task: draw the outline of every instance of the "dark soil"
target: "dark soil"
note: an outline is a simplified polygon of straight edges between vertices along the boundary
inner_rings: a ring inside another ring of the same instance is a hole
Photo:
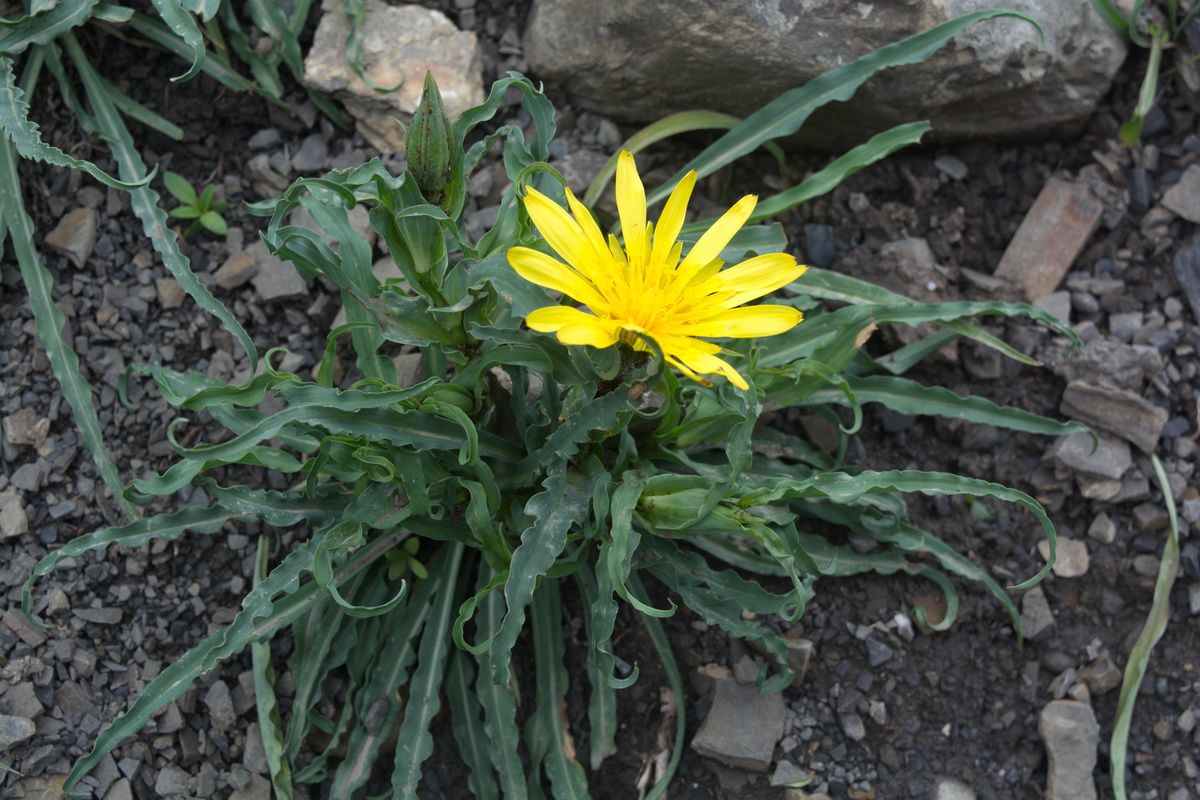
[[[812,785],[834,798],[930,798],[943,777],[965,782],[982,799],[1043,797],[1047,764],[1036,721],[1044,703],[1068,692],[1078,672],[1106,650],[1121,669],[1150,609],[1154,579],[1144,557],[1160,555],[1166,531],[1138,528],[1135,506],[1163,502],[1146,459],[1134,463],[1151,485],[1147,499],[1111,504],[1083,499],[1070,476],[1043,457],[1051,441],[934,419],[870,412],[849,459],[864,468],[948,471],[999,482],[1033,494],[1049,508],[1060,535],[1086,541],[1091,565],[1082,578],[1048,577],[1041,585],[1056,620],[1054,630],[1021,648],[1004,609],[979,586],[958,580],[962,611],[950,631],[906,639],[895,632],[894,619],[938,594],[918,578],[867,576],[823,582],[798,626],[816,651],[802,688],[787,690],[788,727],[775,755],[814,775]],[[130,551],[119,548],[66,561],[36,586],[35,613],[56,627],[39,633],[20,619],[20,586],[38,559],[75,537],[117,521],[48,368],[11,255],[5,254],[0,295],[0,415],[28,408],[51,423],[44,448],[4,444],[0,492],[13,488],[18,470],[35,464],[40,486],[24,495],[30,532],[0,542],[0,579],[9,612],[0,626],[0,713],[37,718],[38,735],[0,757],[25,777],[0,771],[0,797],[40,797],[157,672],[234,614],[249,581],[258,526],[212,537],[195,535]],[[1130,204],[1124,176],[1156,151],[1154,202],[1198,153],[1196,114],[1168,83],[1142,143],[1131,154],[1115,142],[1116,127],[1132,107],[1145,58],[1136,52],[1082,136],[1071,141],[907,151],[861,173],[784,221],[789,240],[812,258],[821,225],[835,234],[831,267],[925,299],[1017,299],[978,288],[960,268],[990,274],[1047,177],[1116,158],[1116,196],[1071,276],[1120,279],[1123,291],[1073,299],[1072,323],[1109,331],[1111,314],[1139,311],[1175,322],[1175,338],[1160,349],[1170,367],[1144,391],[1172,420],[1158,450],[1185,498],[1196,499],[1197,322],[1171,272],[1171,259],[1194,235],[1192,224],[1173,218],[1164,232],[1143,231],[1144,209]],[[164,276],[123,196],[65,171],[24,164],[25,201],[41,235],[94,193],[100,210],[100,242],[83,272],[42,247],[119,468],[125,478],[160,472],[172,459],[164,429],[172,414],[151,388],[134,387],[135,412],[117,401],[117,377],[126,364],[161,362],[182,370],[235,373],[247,367],[225,331],[194,306],[164,310],[154,282]],[[178,63],[114,37],[87,42],[121,88],[186,128],[183,144],[141,131],[146,161],[181,173],[196,185],[215,180],[230,201],[231,238],[195,237],[186,247],[196,272],[208,276],[263,223],[239,209],[251,199],[246,142],[260,129],[275,128],[282,138],[266,152],[292,153],[312,130],[325,133],[331,160],[371,147],[306,111],[288,113],[252,96],[232,96],[204,77],[180,86],[166,82]],[[171,764],[191,774],[190,796],[225,797],[254,789],[246,732],[254,718],[248,654],[205,676],[174,709],[126,742],[93,775],[98,797],[123,776],[136,797],[155,797]],[[1166,634],[1155,650],[1134,717],[1128,762],[1131,797],[1183,799],[1199,797],[1200,617],[1189,610],[1189,587],[1200,581],[1200,550],[1181,520],[1184,555]],[[908,502],[913,519],[1007,583],[1023,581],[1041,566],[1033,518],[989,501],[990,517],[977,522],[959,499],[915,497]],[[621,694],[619,750],[590,781],[597,799],[633,797],[635,775],[654,746],[664,675],[641,625],[623,611],[614,644],[619,655],[642,669],[639,682]],[[917,378],[1056,417],[1065,379],[1051,369],[994,363],[964,344],[953,358],[934,357]],[[334,309],[328,288],[314,285],[311,298],[266,304],[249,285],[217,293],[245,323],[261,349],[283,343],[313,367]],[[664,623],[685,677],[689,742],[710,703],[689,678],[702,665],[732,666],[755,653],[683,610]],[[725,768],[688,749],[671,791],[672,798],[780,798],[767,776]],[[527,6],[495,2],[470,9],[486,53],[486,81],[523,66],[511,47]],[[54,90],[42,90],[32,104],[45,138],[65,151],[83,152],[108,169],[102,145],[89,141]],[[910,284],[879,251],[903,237],[924,237],[946,273],[934,293]],[[440,727],[423,797],[466,797],[466,779],[446,725]],[[1090,697],[1101,731],[1096,781],[1102,798],[1111,796],[1107,760],[1117,689]],[[560,125],[571,151],[586,146],[599,152],[598,120],[563,103]],[[1046,360],[1055,342],[1026,321],[989,323],[991,331]],[[586,681],[578,669],[569,709],[580,754],[586,752]],[[744,192],[765,192],[752,163],[732,173],[733,192],[710,185],[717,203]],[[218,683],[229,689],[236,723],[215,723],[208,700]],[[679,161],[686,144],[649,151],[641,171]],[[1098,513],[1107,512],[1118,532],[1109,544],[1086,535]],[[933,164],[947,154],[962,160],[969,174],[953,181]],[[861,713],[867,735],[852,740],[839,720],[846,713]],[[892,656],[872,666],[869,637],[884,640]],[[202,489],[180,493],[179,504],[207,504]],[[784,410],[773,421],[794,428],[796,416]],[[290,642],[275,641],[280,669]],[[458,20],[460,2],[443,9]],[[794,164],[819,167],[797,154]]]

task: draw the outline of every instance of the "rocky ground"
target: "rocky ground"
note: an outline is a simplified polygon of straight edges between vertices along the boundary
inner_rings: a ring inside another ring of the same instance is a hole
[[[1069,794],[1090,779],[1109,797],[1108,746],[1121,672],[1146,616],[1166,532],[1165,505],[1146,456],[1127,440],[1151,445],[1165,464],[1181,514],[1182,571],[1171,599],[1172,615],[1138,698],[1128,762],[1132,799],[1191,800],[1200,797],[1200,646],[1200,547],[1189,528],[1200,525],[1200,479],[1196,478],[1200,261],[1194,234],[1200,211],[1200,127],[1194,110],[1169,85],[1136,148],[1126,150],[1115,137],[1133,102],[1141,67],[1137,53],[1082,135],[1070,141],[1001,146],[984,143],[897,155],[784,220],[790,239],[809,261],[873,280],[922,299],[1018,299],[1021,289],[992,276],[1003,259],[1020,260],[1020,225],[1053,175],[1090,188],[1099,223],[1065,276],[1039,304],[1070,322],[1087,344],[1081,352],[1025,322],[997,323],[990,329],[1048,365],[1024,368],[964,345],[923,367],[921,379],[1059,417],[1061,407],[1115,432],[1094,455],[1060,442],[924,417],[873,414],[851,457],[863,466],[956,471],[1024,489],[1047,505],[1064,541],[1060,565],[1039,587],[1018,597],[1031,641],[1019,650],[1006,615],[986,592],[964,583],[961,619],[948,632],[926,636],[905,624],[914,604],[930,604],[935,589],[912,578],[867,576],[823,583],[795,633],[813,643],[804,682],[773,700],[739,688],[757,654],[682,612],[666,623],[676,654],[694,680],[687,701],[690,742],[699,732],[710,758],[688,749],[671,795],[677,798],[779,798],[791,782],[834,798],[1036,798]],[[44,553],[116,519],[49,371],[11,255],[0,263],[0,415],[5,419],[0,490],[0,764],[0,797],[45,797],[108,722],[169,662],[233,615],[249,581],[257,528],[69,559],[36,587],[35,612],[55,627],[37,630],[20,613],[20,585]],[[182,146],[147,133],[145,158],[200,184],[214,180],[231,202],[228,237],[197,236],[187,246],[194,267],[248,327],[260,348],[286,345],[294,372],[314,367],[337,304],[327,286],[300,283],[256,242],[260,221],[239,210],[294,178],[356,164],[377,154],[360,136],[337,131],[296,90],[291,113],[200,80],[176,87],[162,58],[112,40],[95,43],[131,95],[184,125],[189,134]],[[119,403],[116,380],[129,362],[161,362],[228,378],[247,368],[227,333],[183,298],[147,245],[123,197],[66,171],[24,166],[27,201],[43,236],[63,222],[98,226],[93,248],[77,262],[41,247],[123,477],[160,472],[172,457],[164,430],[172,412],[152,390],[135,385],[136,411]],[[269,797],[265,758],[258,742],[248,655],[209,674],[85,779],[97,798],[225,797],[249,800]],[[916,520],[1012,584],[1040,566],[1030,521],[997,504],[980,520],[956,500],[916,498],[909,504]],[[660,675],[637,625],[624,619],[617,649],[644,669],[641,681],[621,695],[622,748],[591,781],[597,798],[626,798],[658,727]],[[526,5],[454,1],[443,9],[484,43],[486,80],[523,67],[519,46]],[[588,177],[622,139],[614,124],[561,104],[559,164],[568,176]],[[65,151],[88,143],[57,96],[47,92],[34,105],[45,136]],[[425,797],[466,797],[465,779],[445,735],[428,767]],[[771,191],[765,163],[749,162],[731,175],[735,191]],[[643,157],[643,173],[676,165],[690,144],[660,146]],[[476,183],[472,222],[484,226],[502,187]],[[765,736],[759,752],[733,757],[747,721]],[[179,496],[182,505],[208,502],[200,489]],[[727,198],[716,180],[709,185],[715,203]],[[1075,770],[1094,752],[1095,772]]]

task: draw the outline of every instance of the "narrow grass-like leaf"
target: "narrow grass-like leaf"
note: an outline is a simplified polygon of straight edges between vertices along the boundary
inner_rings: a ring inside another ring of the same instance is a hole
[[[22,607],[27,615],[32,609],[32,590],[37,579],[51,572],[62,559],[79,555],[90,550],[103,549],[113,544],[120,544],[132,548],[154,540],[171,541],[188,531],[203,533],[216,533],[227,522],[242,518],[242,513],[214,506],[207,508],[186,508],[180,511],[137,520],[126,525],[110,527],[74,538],[62,547],[49,553],[38,562],[22,589]]]
[[[607,672],[601,667],[596,658],[589,658],[585,664],[591,689],[588,707],[589,739],[589,767],[594,771],[599,769],[605,758],[616,753],[617,709],[616,692],[610,681],[611,666]],[[611,638],[612,622],[604,623],[601,618],[605,615],[595,613],[596,603],[600,598],[595,577],[587,568],[576,571],[575,576],[584,610],[585,631],[590,648],[595,652],[601,647],[611,649]],[[615,612],[616,604],[610,587],[606,604],[611,604]],[[608,634],[601,631],[602,626],[607,628]]]
[[[779,193],[759,203],[750,218],[751,222],[767,219],[831,191],[849,176],[902,148],[919,142],[922,136],[932,128],[928,122],[913,122],[896,127],[874,136],[865,143],[852,149],[795,187]]]
[[[627,150],[634,154],[659,141],[682,134],[701,130],[732,129],[742,122],[741,118],[719,112],[703,110],[691,110],[669,115],[641,129],[625,140],[618,150]],[[609,159],[593,179],[584,196],[583,203],[589,207],[595,204],[616,173],[619,152]],[[781,149],[773,142],[763,146],[776,158],[781,172],[785,165],[785,157]]]
[[[532,780],[542,768],[550,779],[554,800],[590,800],[586,778],[581,765],[576,761],[574,748],[567,725],[565,696],[568,688],[568,675],[563,661],[565,649],[558,581],[546,580],[531,603],[532,636],[536,669],[537,705],[527,724],[525,737],[530,749]]]
[[[1128,37],[1129,25],[1120,11],[1112,0],[1090,0],[1094,9],[1103,20],[1117,33],[1123,37]]]
[[[193,17],[182,6],[180,0],[151,0],[159,16],[176,38],[185,44],[191,50],[191,64],[188,70],[182,75],[171,78],[171,82],[183,82],[191,79],[200,71],[206,59],[206,52],[203,33]]]
[[[118,89],[107,79],[101,78],[101,82],[114,105],[126,116],[176,141],[182,140],[184,133],[183,129],[152,110],[137,102]]]
[[[769,503],[784,499],[827,498],[838,504],[847,504],[868,496],[881,493],[964,494],[998,499],[1015,504],[1031,512],[1042,525],[1049,545],[1049,556],[1045,565],[1031,578],[1010,588],[1024,589],[1036,584],[1048,573],[1055,560],[1057,539],[1054,527],[1041,504],[1023,492],[986,481],[951,474],[905,470],[881,472],[863,472],[855,475],[833,471],[821,473],[807,480],[797,481],[787,478],[776,478],[763,481],[763,488],[747,493],[740,502],[747,506]]]
[[[492,743],[492,762],[497,772],[497,783],[505,800],[525,800],[529,795],[524,775],[524,767],[518,752],[518,738],[510,734],[517,729],[515,692],[508,682],[498,682],[492,677],[498,672],[497,659],[504,658],[506,671],[510,653],[505,653],[500,657],[494,649],[485,654],[475,687],[484,713],[484,730]],[[480,603],[480,613],[477,617],[478,639],[492,639],[499,633],[504,617],[504,600],[500,592],[494,591],[487,594]],[[488,585],[495,578],[495,573],[481,561],[478,588]]]
[[[883,70],[924,61],[962,31],[982,21],[1002,17],[1013,17],[1027,21],[1043,36],[1042,29],[1029,17],[1018,12],[992,9],[966,14],[873,52],[841,67],[826,72],[799,88],[790,90],[749,116],[739,125],[693,159],[665,184],[648,193],[647,201],[649,205],[664,198],[690,169],[695,169],[703,177],[751,152],[765,142],[795,133],[816,109],[832,101],[848,101],[866,80]]]
[[[189,262],[179,251],[176,234],[169,228],[167,216],[159,205],[160,195],[148,186],[143,185],[130,191],[131,205],[153,247],[162,257],[164,264],[187,294],[202,308],[215,316],[243,348],[252,367],[258,358],[252,339],[231,312],[219,302],[193,272]],[[73,36],[69,34],[62,38],[62,42],[84,85],[98,123],[104,131],[114,158],[119,163],[121,175],[127,179],[146,173],[138,148],[103,86],[100,77]],[[252,377],[254,370],[248,370],[247,381]]]
[[[0,52],[13,55],[21,54],[28,46],[36,44],[46,44],[90,20],[98,0],[60,0],[43,12],[30,14],[14,21],[4,20],[0,28]]]
[[[1155,454],[1150,455],[1169,516],[1169,527],[1155,584],[1151,607],[1145,623],[1130,652],[1119,695],[1110,743],[1110,772],[1115,800],[1125,800],[1125,766],[1129,732],[1138,693],[1148,668],[1152,650],[1164,633],[1170,616],[1170,594],[1180,569],[1179,528],[1175,499],[1160,460]]]
[[[271,661],[270,639],[251,644],[252,671],[254,679],[256,707],[265,759],[267,763],[276,800],[292,800],[291,766],[284,754],[284,735],[275,690],[276,675]],[[262,535],[259,540],[254,578],[255,589],[266,578],[268,570],[268,558],[267,537]]]
[[[538,582],[547,572],[566,546],[568,530],[583,523],[588,513],[594,486],[602,471],[593,458],[576,467],[569,467],[563,459],[557,467],[548,467],[542,491],[532,497],[525,506],[525,512],[533,521],[521,536],[521,544],[514,550],[509,575],[504,587],[504,596],[508,606],[508,611],[492,643],[492,679],[499,684],[507,684],[510,678],[509,655],[524,625],[528,605],[533,599]]]
[[[445,689],[451,709],[454,735],[463,763],[468,769],[468,785],[476,800],[499,800],[499,788],[495,779],[490,751],[494,744],[488,737],[479,716],[479,701],[471,683],[475,675],[471,656],[465,651],[455,648],[450,655],[451,663]]]
[[[869,376],[860,378],[848,377],[845,381],[859,404],[879,403],[892,410],[907,415],[934,415],[1049,436],[1090,431],[1087,426],[1075,421],[1061,422],[1010,406],[1000,406],[980,396],[960,396],[942,387],[934,386],[927,387],[905,378],[886,376]],[[803,401],[803,405],[848,404],[845,394],[835,389],[816,391]]]
[[[64,783],[64,790],[69,790],[124,739],[142,729],[155,711],[183,695],[198,676],[212,669],[222,660],[242,650],[250,643],[268,638],[289,625],[323,596],[315,581],[300,587],[300,577],[312,572],[314,547],[318,540],[315,536],[313,542],[291,554],[271,572],[267,579],[243,600],[242,609],[229,625],[206,638],[169,666],[147,686],[128,711],[100,734],[89,754],[76,762]],[[380,538],[361,548],[338,570],[337,579],[341,581],[364,568],[378,558],[398,540],[398,534]]]
[[[39,335],[54,373],[72,410],[83,441],[94,461],[101,476],[124,514],[131,519],[138,519],[138,509],[124,497],[124,484],[104,442],[103,434],[92,398],[92,387],[80,372],[78,357],[63,336],[65,317],[53,299],[54,278],[45,267],[33,245],[34,233],[32,220],[25,211],[16,155],[10,142],[0,138],[0,208],[9,231],[23,282],[29,297]]]
[[[190,59],[193,55],[188,45],[175,35],[160,21],[137,12],[128,22],[131,28],[184,59]],[[236,72],[220,58],[206,57],[202,62],[202,70],[226,87],[235,91],[248,91],[253,92],[281,106],[287,106],[283,101]]]
[[[391,781],[393,800],[415,800],[423,763],[433,753],[433,741],[429,729],[441,706],[440,696],[445,675],[445,660],[452,645],[449,629],[460,599],[456,588],[464,549],[461,543],[451,543],[439,554],[438,562],[426,583],[437,587],[425,633],[421,636],[418,665],[409,684],[410,697],[399,735]]]
[[[85,172],[105,185],[118,189],[131,190],[144,185],[151,179],[152,175],[144,175],[125,181],[115,179],[89,162],[73,158],[55,147],[45,144],[40,138],[38,126],[27,118],[29,107],[25,100],[25,93],[15,82],[12,60],[8,57],[0,55],[0,126],[22,157],[51,164],[55,166],[77,169]]]
[[[670,758],[664,772],[644,800],[655,800],[664,796],[678,767],[683,751],[686,728],[685,697],[681,673],[667,637],[659,620],[651,617],[642,616],[641,621],[651,639],[659,658],[677,705],[675,734]],[[633,571],[629,578],[631,591],[645,602],[648,597],[637,573]]]

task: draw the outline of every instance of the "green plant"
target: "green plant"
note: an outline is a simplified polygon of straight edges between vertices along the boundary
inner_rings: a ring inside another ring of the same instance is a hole
[[[165,668],[72,769],[67,788],[223,658],[251,647],[264,748],[277,797],[291,798],[294,783],[321,782],[328,797],[413,797],[433,743],[431,727],[444,702],[475,795],[484,798],[587,797],[587,779],[562,710],[567,688],[561,592],[566,581],[583,600],[589,695],[587,761],[594,770],[617,749],[616,690],[637,679],[616,674],[613,635],[620,607],[633,608],[662,660],[674,698],[683,703],[683,682],[659,621],[682,603],[711,624],[760,644],[771,662],[758,679],[763,691],[779,691],[792,680],[780,627],[799,619],[818,578],[872,571],[924,576],[941,588],[948,607],[941,629],[954,622],[959,596],[947,573],[978,581],[1003,604],[1020,636],[1019,615],[1005,590],[981,567],[908,519],[902,494],[960,494],[1017,503],[1055,546],[1054,529],[1039,503],[1017,490],[953,474],[864,470],[844,462],[846,438],[857,430],[865,402],[1049,435],[1082,428],[903,378],[913,365],[951,339],[964,336],[1026,363],[1035,363],[969,322],[982,315],[1026,316],[1074,336],[1051,316],[1029,306],[996,302],[923,304],[829,271],[796,268],[777,223],[745,227],[831,189],[845,176],[920,138],[922,122],[879,134],[794,188],[711,222],[682,224],[687,186],[774,138],[790,135],[823,103],[848,97],[876,71],[926,58],[967,26],[1013,12],[989,11],[967,15],[853,62],[777,99],[730,130],[648,199],[671,195],[652,238],[631,154],[619,156],[617,193],[625,239],[607,239],[548,162],[556,113],[539,88],[517,73],[496,82],[486,102],[452,122],[442,116],[436,86],[427,83],[421,124],[410,128],[409,172],[392,176],[379,161],[294,183],[281,197],[251,209],[270,216],[263,240],[309,279],[321,275],[341,288],[348,323],[332,331],[314,382],[275,369],[268,351],[259,374],[238,386],[156,365],[138,367],[183,414],[205,411],[226,431],[212,442],[184,448],[168,430],[181,458],[163,474],[133,481],[127,496],[140,503],[196,482],[214,502],[83,535],[39,562],[22,595],[28,613],[34,581],[67,557],[110,546],[218,533],[247,519],[265,523],[255,584],[234,620]],[[471,172],[498,145],[510,181],[493,228],[473,242],[461,222]],[[840,425],[840,452],[825,453],[795,434],[760,424],[764,411],[805,408]],[[363,203],[403,278],[379,285],[368,246],[350,227],[347,211]],[[290,629],[295,689],[286,721],[277,710],[268,640]],[[890,354],[868,356],[862,346],[879,324],[925,324],[942,329]],[[209,471],[232,464],[273,469],[291,477],[285,492],[222,484]],[[419,349],[429,378],[411,386],[398,386],[392,356],[400,346]],[[480,137],[508,91],[519,92],[532,130],[505,124]],[[303,526],[307,541],[267,568],[274,528]],[[345,336],[353,347],[358,380],[334,386],[335,350]],[[686,714],[678,709],[669,764],[649,796],[662,796],[681,754]],[[866,555],[817,533],[831,525],[872,538],[878,546]],[[583,302],[603,317],[582,320],[523,274]],[[515,674],[510,656],[529,620],[532,674]],[[345,688],[336,718],[321,713],[325,680],[336,673]],[[386,739],[397,740],[386,782],[371,781]],[[681,331],[631,317],[670,306]],[[518,720],[516,685],[536,683],[535,699]],[[313,728],[329,734],[331,745],[317,754],[303,750]],[[788,281],[788,293],[768,306],[744,304]],[[298,205],[309,211],[317,230],[284,223]],[[266,416],[258,407],[268,392],[285,401],[283,410]],[[393,572],[398,561],[426,571],[409,584]],[[668,606],[655,605],[643,579],[654,579]],[[701,314],[678,304],[680,293],[706,305]],[[831,406],[849,407],[853,423],[842,427]]]
[[[1184,28],[1200,9],[1200,3],[1192,2],[1188,8],[1181,6],[1180,0],[1168,0],[1147,7],[1146,0],[1135,0],[1126,18],[1113,0],[1090,0],[1093,7],[1109,26],[1137,46],[1149,50],[1149,62],[1140,88],[1137,102],[1129,120],[1120,127],[1119,135],[1125,146],[1132,147],[1140,137],[1146,116],[1155,104],[1158,81],[1171,73],[1161,73],[1163,51],[1178,40]],[[1192,57],[1182,68],[1195,61],[1197,57]]]
[[[217,235],[223,235],[228,231],[228,226],[222,214],[229,205],[224,201],[214,201],[215,186],[209,183],[199,194],[182,175],[168,170],[163,173],[164,185],[170,194],[178,200],[182,205],[170,210],[169,215],[174,218],[194,220],[183,234],[186,239],[203,228]]]

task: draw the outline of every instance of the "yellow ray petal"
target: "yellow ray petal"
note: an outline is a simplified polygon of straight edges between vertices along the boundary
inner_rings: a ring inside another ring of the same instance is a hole
[[[715,356],[696,353],[677,354],[677,361],[696,373],[703,374],[713,374],[718,373],[722,374],[740,389],[747,390],[749,386],[745,379],[727,362]]]
[[[792,257],[784,254],[768,254],[770,255],[757,257],[718,274],[714,279],[733,292],[722,304],[727,308],[732,308],[759,298],[787,285],[801,276],[809,268],[805,265],[798,265]]]
[[[592,322],[568,325],[563,327],[557,331],[557,336],[562,343],[570,345],[588,345],[598,348],[603,348],[615,345],[617,341],[599,318],[592,317]]]
[[[640,268],[645,262],[648,252],[646,245],[646,204],[644,187],[637,172],[632,153],[624,149],[619,156],[616,178],[616,198],[626,250],[632,263]]]
[[[671,251],[677,244],[678,237],[684,223],[687,206],[698,175],[694,170],[688,173],[680,181],[672,192],[659,218],[654,234],[651,258],[653,262],[673,266],[677,263],[678,255],[673,261],[670,257]]]
[[[525,199],[525,207],[535,225],[552,249],[573,266],[586,261],[590,248],[584,233],[579,224],[572,218],[568,212],[550,198],[527,185],[527,193]]]
[[[560,292],[591,307],[607,305],[602,297],[596,290],[594,286],[572,269],[553,258],[536,250],[524,247],[512,247],[507,254],[509,263],[519,275],[526,280],[549,289]]]
[[[804,318],[800,311],[789,307],[774,305],[761,305],[752,307],[731,309],[714,315],[700,322],[686,325],[680,332],[692,336],[719,338],[723,337],[746,338],[777,335],[792,328]]]
[[[569,207],[580,228],[583,236],[591,250],[591,258],[582,258],[580,262],[573,265],[600,287],[612,287],[613,266],[609,249],[604,236],[591,213],[574,195],[568,187],[565,192]]]
[[[707,264],[716,258],[746,221],[752,213],[757,201],[756,196],[748,195],[740,200],[704,233],[684,259],[680,270],[697,265]]]

